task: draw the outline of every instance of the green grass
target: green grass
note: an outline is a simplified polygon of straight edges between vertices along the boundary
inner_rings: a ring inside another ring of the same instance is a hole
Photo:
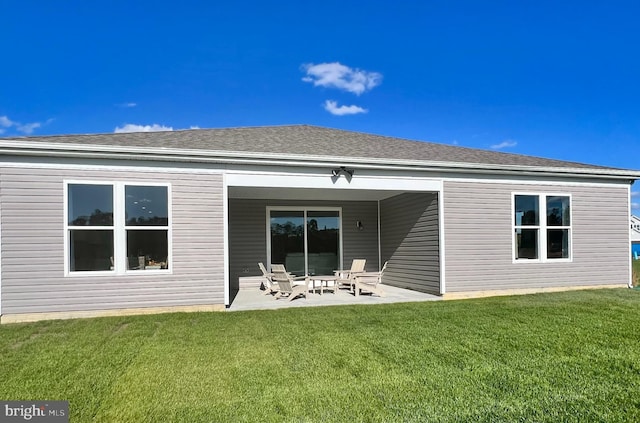
[[[328,421],[531,422],[640,421],[640,290],[614,289],[458,301],[366,306],[349,306],[245,312],[177,314],[42,322],[0,326],[0,399],[69,399],[72,422],[94,421],[101,422]]]
[[[632,269],[634,284],[636,287],[640,286],[640,260],[632,260]]]

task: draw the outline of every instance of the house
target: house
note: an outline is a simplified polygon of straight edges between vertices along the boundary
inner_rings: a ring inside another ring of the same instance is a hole
[[[640,259],[640,218],[634,215],[631,215],[630,224],[630,237],[632,257],[635,259]]]
[[[194,130],[170,132],[75,135],[0,139],[0,312],[2,322],[100,315],[223,309],[230,304],[241,278],[260,274],[257,262],[282,263],[296,273],[320,274],[350,265],[353,258],[366,258],[368,271],[389,262],[383,283],[453,298],[574,288],[626,286],[630,282],[629,231],[630,187],[640,172],[303,125],[289,126]]]

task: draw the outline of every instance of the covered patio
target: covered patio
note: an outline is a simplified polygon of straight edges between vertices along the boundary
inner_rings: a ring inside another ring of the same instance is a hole
[[[232,310],[254,308],[277,308],[283,305],[266,304],[258,292],[244,291],[242,281],[261,275],[257,262],[263,262],[268,269],[272,263],[285,265],[288,271],[298,275],[329,275],[336,269],[348,269],[353,259],[366,259],[366,271],[379,271],[383,263],[389,262],[382,281],[388,293],[387,297],[357,298],[342,292],[335,296],[311,294],[308,299],[295,300],[286,306],[433,300],[444,292],[441,268],[442,262],[441,180],[366,175],[364,171],[348,177],[331,175],[318,169],[317,175],[294,176],[290,174],[250,176],[243,174],[227,178],[228,224],[228,308]]]
[[[438,301],[443,298],[440,296],[382,284],[381,286],[386,296],[381,297],[376,295],[360,295],[356,297],[346,289],[339,289],[336,293],[326,292],[320,294],[316,291],[309,293],[306,298],[301,296],[291,301],[287,298],[276,299],[271,295],[265,295],[265,291],[255,288],[240,289],[231,304],[226,310],[231,311],[260,310],[300,307],[346,305],[367,304],[365,305],[409,302]]]

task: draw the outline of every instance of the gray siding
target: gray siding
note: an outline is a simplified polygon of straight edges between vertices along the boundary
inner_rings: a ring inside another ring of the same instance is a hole
[[[2,314],[100,310],[124,308],[224,304],[224,287],[223,258],[224,248],[222,176],[218,174],[204,174],[122,170],[22,169],[4,166],[0,175],[0,186],[2,257]],[[173,273],[164,275],[78,276],[64,277],[64,179],[96,181],[124,181],[132,183],[158,182],[170,183],[172,195],[172,229],[173,255],[170,265]]]
[[[381,221],[381,232],[382,262],[388,260],[388,266],[382,279],[385,284],[436,294],[440,293],[439,233],[438,202],[437,194],[429,193],[406,193],[381,201],[380,207]]]
[[[252,276],[261,274],[257,265],[259,260],[268,266],[266,231],[266,208],[279,206],[320,207],[342,207],[343,263],[344,267],[350,267],[353,258],[363,258],[367,259],[366,270],[378,270],[377,201],[351,202],[311,201],[233,199],[229,199],[229,232],[230,282],[232,291],[238,289],[238,278],[242,276]],[[357,219],[363,223],[364,229],[359,231],[356,226]]]
[[[626,185],[590,186],[527,185],[446,181],[444,187],[444,216],[445,234],[446,292],[456,292],[507,289],[562,287],[628,283],[629,278],[628,190]],[[572,198],[572,230],[573,262],[554,262],[536,263],[525,261],[513,262],[512,196],[514,192],[571,194]]]

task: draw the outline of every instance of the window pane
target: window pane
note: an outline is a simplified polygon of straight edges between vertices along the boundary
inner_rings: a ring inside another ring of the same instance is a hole
[[[335,269],[339,269],[339,215],[338,211],[307,211],[307,237],[308,259],[308,272],[312,275],[331,275]]]
[[[516,259],[538,259],[538,237],[539,229],[515,229],[516,245]]]
[[[168,226],[168,191],[166,186],[128,186],[125,187],[126,206],[126,225],[133,226]]]
[[[113,230],[69,230],[70,254],[70,271],[90,271],[113,270],[113,257],[114,253],[113,240]]]
[[[547,196],[547,225],[552,226],[571,226],[570,217],[570,204],[569,197],[563,196]]]
[[[127,230],[127,269],[132,270],[155,269],[168,269],[168,230]]]
[[[297,275],[305,275],[304,240],[304,212],[300,211],[271,211],[270,216],[271,248],[271,264],[284,264],[288,271]]]
[[[569,229],[548,229],[547,232],[547,258],[569,258]]]
[[[108,185],[68,184],[68,224],[75,226],[113,226],[113,187]]]
[[[539,226],[539,200],[538,196],[520,195],[515,195],[515,226]]]

